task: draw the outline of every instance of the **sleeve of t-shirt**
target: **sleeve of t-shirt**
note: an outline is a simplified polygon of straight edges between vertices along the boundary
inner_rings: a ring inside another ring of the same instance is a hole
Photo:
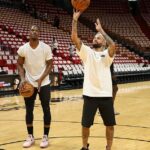
[[[87,46],[82,43],[82,44],[79,52],[77,49],[77,53],[82,61],[85,62],[87,58],[88,54],[90,50],[90,47]]]
[[[105,50],[104,54],[105,52],[105,57],[108,64],[109,65],[111,65],[114,59],[114,55],[113,57],[110,57],[109,54],[108,49],[106,50]]]
[[[47,46],[46,51],[46,60],[48,60],[52,59],[53,55],[52,57],[52,51],[50,46]]]
[[[23,46],[21,46],[18,50],[17,52],[19,56],[24,57],[25,57],[25,52]]]

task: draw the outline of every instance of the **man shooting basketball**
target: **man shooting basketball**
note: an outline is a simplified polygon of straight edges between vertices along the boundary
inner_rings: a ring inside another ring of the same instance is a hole
[[[77,48],[77,52],[81,59],[82,59],[84,66],[84,76],[83,95],[84,101],[82,117],[82,136],[83,146],[81,150],[90,150],[88,149],[89,143],[88,145],[88,140],[90,133],[90,128],[94,121],[94,117],[96,113],[97,109],[99,109],[99,111],[102,117],[104,124],[106,127],[106,135],[107,143],[106,150],[111,150],[112,145],[113,141],[114,129],[114,125],[116,125],[112,97],[112,82],[110,70],[110,67],[113,61],[116,49],[115,44],[111,38],[106,34],[101,25],[99,19],[96,20],[95,26],[98,33],[95,36],[93,40],[93,49],[87,46],[83,43],[82,42],[78,36],[77,29],[78,18],[80,17],[81,13],[80,11],[74,11],[72,25],[72,33],[71,37],[73,41]],[[108,46],[108,48],[106,48],[106,43]]]
[[[33,127],[33,120],[34,116],[33,115],[34,105],[37,93],[39,94],[39,96],[43,110],[44,116],[44,131],[43,138],[40,145],[41,148],[44,148],[48,146],[48,137],[50,126],[51,120],[51,116],[49,103],[50,99],[50,84],[49,75],[51,71],[52,67],[52,55],[51,48],[46,44],[40,41],[39,40],[39,29],[40,28],[35,25],[33,25],[30,30],[30,37],[29,42],[22,46],[21,46],[17,52],[19,56],[18,61],[18,66],[19,74],[21,78],[21,81],[20,88],[24,87],[25,82],[27,82],[31,83],[34,87],[34,92],[32,96],[30,97],[24,98],[26,110],[26,123],[28,134],[27,140],[24,142],[23,147],[27,148],[28,147],[32,146],[34,144]]]

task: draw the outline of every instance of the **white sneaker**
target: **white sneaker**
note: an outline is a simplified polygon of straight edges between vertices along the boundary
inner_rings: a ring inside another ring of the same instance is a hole
[[[48,147],[49,143],[48,140],[48,136],[46,135],[44,135],[40,144],[41,149],[42,148],[44,148]]]
[[[35,142],[34,139],[33,135],[29,134],[26,140],[23,144],[23,147],[26,148],[31,147],[34,143]]]

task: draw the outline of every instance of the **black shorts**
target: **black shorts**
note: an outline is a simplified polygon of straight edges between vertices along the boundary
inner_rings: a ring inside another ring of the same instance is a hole
[[[113,104],[112,97],[93,97],[83,96],[84,100],[83,110],[82,117],[82,126],[85,127],[89,128],[92,124],[93,126],[94,118],[97,110],[98,108],[101,115],[103,122],[105,126],[111,126],[116,125],[115,117],[114,113],[114,109]]]

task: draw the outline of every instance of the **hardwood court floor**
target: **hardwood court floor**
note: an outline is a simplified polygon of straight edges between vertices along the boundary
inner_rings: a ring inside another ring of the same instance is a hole
[[[137,83],[123,84],[119,85],[119,91],[116,98],[115,107],[116,111],[120,112],[120,115],[116,116],[117,124],[115,127],[115,134],[113,146],[112,150],[150,150],[150,81],[148,82],[141,82]],[[60,102],[52,102],[51,105],[52,121],[50,135],[50,146],[45,149],[56,150],[79,150],[81,147],[81,127],[80,123],[82,110],[82,106],[83,102],[81,98],[82,90],[81,89],[77,90],[73,90],[59,91],[52,92],[52,98],[59,98],[64,100]],[[0,149],[11,150],[22,150],[22,144],[25,139],[27,134],[24,119],[25,112],[23,100],[19,95],[15,97],[8,97],[0,99]],[[105,140],[105,129],[103,125],[102,121],[98,113],[95,117],[95,123],[91,130],[91,136],[89,140],[90,146],[90,150],[105,150],[106,141]],[[42,110],[38,99],[37,97],[34,113],[34,128],[34,134],[36,141],[35,145],[27,149],[32,150],[40,150],[39,145],[42,136],[43,130],[43,123],[42,119],[43,117]]]

